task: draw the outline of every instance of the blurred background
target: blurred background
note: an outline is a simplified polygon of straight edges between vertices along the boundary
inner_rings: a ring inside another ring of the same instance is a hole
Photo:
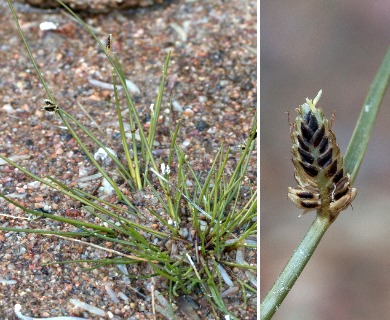
[[[287,187],[296,187],[291,159],[291,145],[287,113],[289,111],[291,123],[295,118],[295,108],[304,103],[306,97],[313,99],[322,88],[323,94],[319,104],[328,119],[335,110],[333,128],[342,152],[344,154],[370,85],[390,44],[390,1],[306,1],[261,1],[261,36],[260,40],[261,56],[261,176],[261,300],[265,296],[314,219],[314,212],[298,217],[301,212],[287,199]],[[363,162],[355,184],[358,193],[352,208],[343,211],[325,235],[305,269],[273,319],[317,319],[390,319],[390,93],[387,91]]]

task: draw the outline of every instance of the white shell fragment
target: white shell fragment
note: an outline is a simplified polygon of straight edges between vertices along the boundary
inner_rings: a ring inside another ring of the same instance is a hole
[[[5,285],[12,285],[18,283],[16,282],[18,281],[14,280],[0,279],[0,284]]]
[[[223,279],[228,286],[231,287],[234,285],[232,281],[226,271],[222,266],[223,265],[217,264],[217,267]]]
[[[135,83],[130,80],[126,79],[125,81],[128,89],[130,93],[132,93],[134,95],[140,95],[141,93],[140,89],[139,89]]]
[[[188,34],[190,23],[189,21],[185,21],[183,24],[183,26],[181,26],[175,23],[171,23],[170,26],[176,31],[181,42],[186,42],[188,37]]]
[[[191,144],[191,141],[189,140],[184,140],[181,145],[183,149],[184,149]]]
[[[114,85],[111,83],[105,82],[98,80],[90,78],[88,78],[88,82],[92,85],[96,87],[100,88],[104,90],[114,90]],[[141,91],[140,90],[136,84],[130,80],[127,79],[125,80],[127,88],[131,94],[135,95],[136,96],[141,95]],[[122,85],[118,85],[116,86],[117,90],[122,90]]]
[[[75,306],[81,309],[83,309],[91,313],[95,314],[99,316],[103,316],[105,315],[105,311],[103,309],[93,306],[92,306],[77,299],[70,299],[70,302]]]
[[[163,297],[161,293],[157,290],[154,290],[154,295],[159,304],[156,304],[155,307],[156,311],[160,313],[166,317],[168,319],[173,319],[174,315],[174,313],[170,304],[168,300]]]
[[[119,303],[119,299],[117,297],[115,293],[111,287],[112,286],[108,283],[106,283],[105,286],[105,288],[109,296],[114,303]]]
[[[78,317],[66,316],[53,317],[45,318],[36,318],[25,316],[21,313],[21,306],[20,304],[16,304],[14,307],[14,311],[17,318],[23,320],[86,320],[88,319]]]
[[[57,25],[54,23],[49,21],[45,21],[45,22],[40,23],[39,27],[41,31],[57,30],[55,29],[57,29]]]
[[[239,247],[237,250],[236,255],[236,260],[237,264],[242,265],[247,265],[248,263],[244,260],[245,254],[245,249],[243,247]]]
[[[173,110],[179,112],[183,112],[184,109],[182,105],[176,100],[172,100],[172,104]]]
[[[14,113],[17,111],[10,105],[12,104],[6,104],[1,108],[8,113]]]
[[[101,190],[103,194],[112,194],[114,192],[114,188],[111,185],[107,180],[107,179],[104,178],[102,182],[102,186],[100,188],[100,192]]]
[[[98,161],[102,161],[105,165],[109,165],[110,164],[112,160],[110,156],[108,154],[103,148],[99,148],[97,152],[94,155],[94,159]],[[117,155],[115,151],[107,147],[106,148],[110,154],[116,158],[117,158]]]
[[[224,298],[230,295],[237,293],[239,291],[239,287],[235,286],[234,287],[230,287],[226,290],[222,292],[221,291],[221,295],[220,293],[221,298]]]

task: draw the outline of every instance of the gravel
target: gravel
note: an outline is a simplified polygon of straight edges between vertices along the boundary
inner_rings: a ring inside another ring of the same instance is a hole
[[[183,119],[177,145],[182,145],[196,171],[208,170],[220,144],[233,147],[242,143],[248,135],[257,105],[256,42],[256,1],[170,1],[152,7],[110,12],[94,16],[82,11],[83,18],[93,26],[102,42],[110,32],[113,36],[113,49],[120,57],[126,76],[140,91],[132,98],[147,127],[150,104],[154,103],[164,61],[168,52],[172,52],[162,112],[156,139],[161,143],[160,157],[168,156],[164,150],[169,144],[169,117],[174,121]],[[43,262],[110,257],[114,255],[83,244],[53,237],[0,231],[0,319],[15,319],[14,306],[20,303],[23,316],[38,317],[72,316],[90,319],[153,319],[150,287],[165,293],[168,283],[162,280],[123,279],[122,271],[113,266],[87,272],[82,270],[85,264],[57,264],[42,266]],[[47,98],[24,49],[6,3],[0,2],[1,53],[0,74],[0,153],[9,157],[39,176],[49,175],[76,187],[80,170],[87,176],[97,173],[54,114],[41,110],[42,100]],[[94,86],[87,79],[110,83],[111,69],[93,39],[61,10],[42,11],[18,5],[20,23],[45,78],[59,105],[85,124],[116,152],[120,152],[112,90]],[[8,194],[27,207],[46,210],[51,213],[83,219],[89,219],[76,202],[28,178],[20,171],[7,164],[0,163],[0,191]],[[0,200],[1,213],[20,218],[1,217],[3,226],[26,228],[67,230],[69,228],[47,219],[28,220],[19,208]],[[243,308],[240,292],[227,296],[226,305],[241,319],[256,319],[256,295],[248,296],[248,305]],[[174,310],[179,320],[194,311],[202,319],[214,319],[205,300],[194,295],[191,307],[186,304],[185,311]],[[96,315],[74,305],[75,299],[103,311],[103,316]],[[146,264],[127,266],[128,273],[141,275],[148,270]],[[78,106],[77,101],[87,110],[104,134],[99,131]],[[247,172],[256,178],[256,153]],[[51,30],[40,30],[41,22],[51,22],[58,27]],[[91,192],[98,184],[98,179],[89,181],[85,188]],[[249,263],[256,263],[256,256],[249,250],[252,255],[244,258]],[[173,112],[165,112],[171,99],[175,101]],[[237,159],[232,154],[230,161],[233,168]],[[110,294],[106,289],[106,283],[112,284]],[[157,319],[165,319],[161,313],[157,313]],[[144,204],[150,203],[140,196]]]

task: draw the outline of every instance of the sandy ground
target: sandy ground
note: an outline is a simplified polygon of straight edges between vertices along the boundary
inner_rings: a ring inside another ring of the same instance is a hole
[[[152,8],[112,12],[104,15],[83,16],[103,41],[111,33],[114,39],[113,48],[119,54],[127,76],[140,90],[133,97],[142,119],[146,122],[150,104],[154,102],[163,64],[168,51],[172,51],[165,101],[165,107],[171,98],[174,104],[173,120],[184,118],[179,140],[194,165],[200,170],[207,168],[221,142],[233,147],[243,142],[249,133],[256,106],[256,1],[225,2],[221,1],[174,1]],[[103,318],[108,318],[110,312],[115,319],[153,319],[150,296],[151,285],[161,291],[167,283],[135,280],[129,281],[114,267],[85,272],[76,264],[42,267],[41,262],[108,256],[104,252],[65,240],[19,233],[0,233],[0,276],[4,281],[0,285],[0,319],[14,319],[13,305],[21,304],[23,314],[36,317],[75,315],[91,319],[100,317],[74,307],[70,299],[77,299],[106,310]],[[92,168],[68,133],[62,128],[56,116],[40,110],[42,99],[47,98],[24,49],[6,4],[2,2],[0,6],[0,48],[2,57],[0,64],[0,153],[9,156],[17,156],[19,163],[38,175],[51,175],[68,183],[74,182],[82,171],[92,174]],[[97,81],[111,83],[110,68],[90,35],[60,10],[42,11],[18,5],[17,9],[20,23],[49,87],[62,107],[99,134],[76,103],[80,102],[94,118],[104,133],[103,139],[115,146],[117,127],[111,91],[95,85]],[[7,192],[20,194],[17,200],[32,208],[50,210],[65,215],[78,215],[71,209],[78,205],[56,192],[38,187],[17,170],[3,164],[0,168],[0,187]],[[226,302],[241,319],[256,319],[256,297],[252,295],[245,309],[236,295]],[[2,218],[2,225],[39,228],[55,228],[59,226],[44,219],[32,221]],[[168,115],[164,115],[157,137],[162,147],[168,144]],[[208,308],[197,301],[197,315],[202,319],[214,319]],[[21,216],[21,212],[1,201],[2,213]],[[54,22],[58,28],[54,31],[41,31],[41,22]],[[248,172],[252,181],[256,182],[256,161],[255,156]],[[131,266],[128,273],[139,274],[145,266]],[[110,286],[119,297],[119,302],[114,302],[108,293]],[[178,318],[189,317],[183,313],[177,312]],[[253,251],[250,258],[255,262],[256,257]]]

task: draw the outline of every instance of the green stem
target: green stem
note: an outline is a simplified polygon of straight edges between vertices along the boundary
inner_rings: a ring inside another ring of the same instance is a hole
[[[17,28],[23,42],[25,46],[27,52],[33,65],[36,72],[39,78],[41,83],[44,87],[46,92],[50,99],[52,101],[56,103],[56,101],[54,97],[49,89],[47,84],[44,79],[42,73],[41,73],[36,61],[34,58],[29,46],[20,26],[16,13],[12,4],[10,0],[7,0],[10,9],[15,22],[15,24]]]
[[[345,160],[345,165],[344,165],[346,172],[350,173],[352,182],[355,180],[368,144],[373,126],[377,116],[378,111],[389,84],[390,76],[390,47],[385,56],[381,66],[375,77],[375,78],[371,85],[362,109],[356,126],[344,158]]]
[[[297,247],[289,261],[261,304],[260,310],[261,320],[270,320],[300,275],[326,231],[331,224],[327,216],[318,215],[317,216],[300,245]]]

